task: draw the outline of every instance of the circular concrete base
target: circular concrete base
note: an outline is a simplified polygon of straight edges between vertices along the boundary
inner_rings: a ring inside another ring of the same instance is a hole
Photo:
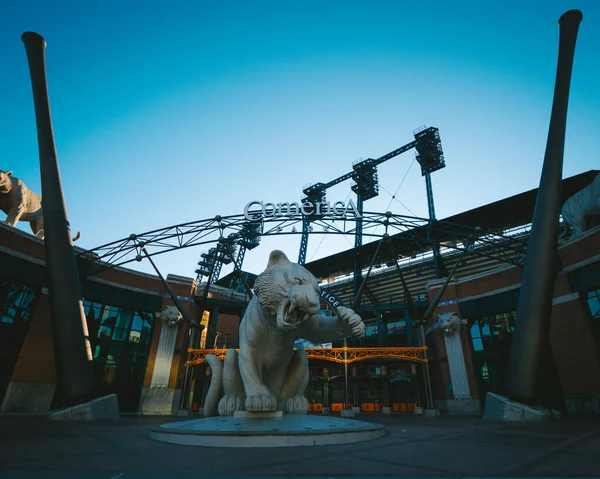
[[[152,439],[177,444],[210,447],[277,447],[312,446],[353,443],[375,439],[384,435],[384,425],[333,417],[305,415],[285,415],[280,418],[250,418],[216,417],[170,423],[150,429],[147,435]]]

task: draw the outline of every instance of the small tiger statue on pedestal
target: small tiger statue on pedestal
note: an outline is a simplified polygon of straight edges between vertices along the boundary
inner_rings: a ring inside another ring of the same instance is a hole
[[[44,238],[44,234],[43,217],[41,196],[29,190],[25,184],[19,179],[13,176],[11,171],[6,171],[0,170],[0,209],[7,214],[6,223],[11,226],[15,227],[19,221],[28,221],[34,235],[42,239]]]

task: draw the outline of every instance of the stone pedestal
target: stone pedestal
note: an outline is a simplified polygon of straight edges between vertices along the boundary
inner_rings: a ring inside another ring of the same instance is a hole
[[[418,407],[418,406],[414,408],[414,414],[419,415],[423,415],[424,408],[422,407]]]
[[[50,419],[57,420],[89,420],[94,421],[103,420],[110,421],[119,420],[120,416],[116,394],[111,394],[86,403],[81,404],[49,413]]]
[[[506,397],[491,393],[487,393],[483,419],[491,421],[544,421],[561,418],[560,412],[543,407],[535,407],[529,406],[513,401]]]
[[[140,411],[145,415],[168,415],[177,414],[179,404],[181,397],[181,389],[168,389],[167,386],[151,386],[153,387],[143,389],[142,392],[140,402]]]
[[[465,415],[481,415],[481,407],[479,399],[473,399],[469,397],[455,397],[454,399],[440,400],[435,402],[437,408],[443,412],[448,414]]]
[[[234,418],[257,419],[278,419],[283,417],[283,411],[261,412],[238,411],[234,411]]]
[[[6,391],[4,398],[0,407],[0,413],[40,414],[47,414],[50,408],[56,387],[54,384],[26,383],[21,383],[11,382]]]
[[[367,441],[381,437],[384,433],[384,425],[333,417],[306,415],[291,415],[285,414],[279,417],[265,417],[264,413],[247,413],[232,417],[216,417],[169,423],[149,430],[148,435],[151,439],[176,444],[192,446],[245,448],[252,447],[283,447],[333,445]]]
[[[438,409],[433,409],[427,408],[423,410],[423,416],[427,418],[432,418],[441,416],[440,415],[440,410]]]
[[[390,415],[391,413],[391,408],[389,407],[383,407],[382,409],[382,413],[385,415]]]

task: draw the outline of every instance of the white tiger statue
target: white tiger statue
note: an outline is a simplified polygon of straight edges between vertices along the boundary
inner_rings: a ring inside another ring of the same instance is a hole
[[[241,410],[260,412],[280,410],[290,414],[305,414],[308,409],[308,401],[303,395],[309,380],[308,358],[303,347],[294,350],[294,341],[302,338],[314,343],[330,342],[345,335],[364,336],[365,326],[360,317],[350,308],[338,307],[338,316],[320,316],[320,287],[315,277],[301,265],[291,262],[281,250],[271,251],[267,267],[255,280],[254,295],[247,308],[239,328],[239,354],[233,349],[228,349],[223,363],[213,354],[206,355],[206,359],[212,370],[212,377],[204,407],[204,415],[208,417],[216,415],[229,416]]]
[[[448,312],[446,313],[442,313],[438,315],[438,321],[434,325],[434,329],[442,329],[446,335],[452,335],[460,331],[463,324],[463,320],[454,312]]]
[[[571,229],[571,238],[578,236],[592,227],[599,224],[600,216],[600,174],[597,174],[594,180],[588,185],[576,193],[566,200],[562,207],[561,214],[564,221],[569,227],[565,234],[568,235]]]
[[[16,226],[19,221],[28,221],[34,235],[42,239],[44,238],[43,214],[42,209],[41,196],[29,190],[22,180],[12,176],[12,171],[6,171],[0,170],[0,209],[7,214],[6,223],[11,226]]]
[[[170,327],[176,326],[183,320],[183,316],[176,306],[166,306],[160,313],[156,313],[157,318],[164,324]]]

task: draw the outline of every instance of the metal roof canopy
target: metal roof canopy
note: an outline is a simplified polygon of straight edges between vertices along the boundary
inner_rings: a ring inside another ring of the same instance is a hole
[[[440,221],[468,227],[480,226],[485,231],[491,232],[504,230],[528,224],[532,221],[538,188],[527,191],[447,218]],[[378,242],[374,241],[357,249],[350,249],[303,265],[316,276],[322,278],[334,274],[353,272],[355,253],[365,258],[372,258],[375,253]],[[427,238],[427,225],[392,236],[395,251],[399,256],[406,257],[423,252],[424,244],[417,244],[412,238]],[[600,170],[591,170],[568,178],[562,180],[562,202],[592,182]],[[465,235],[452,234],[446,230],[441,232],[434,230],[436,239],[441,242],[455,240],[465,240]],[[384,263],[392,259],[389,250],[382,248],[376,263]]]

